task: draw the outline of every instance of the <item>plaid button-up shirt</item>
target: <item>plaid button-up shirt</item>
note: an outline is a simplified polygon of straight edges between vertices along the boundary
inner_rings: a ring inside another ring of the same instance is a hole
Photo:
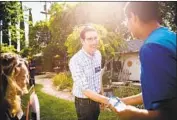
[[[85,52],[84,49],[82,49],[79,51],[70,59],[69,66],[72,76],[74,82],[73,83],[73,88],[72,92],[74,96],[81,98],[87,98],[83,93],[82,91],[88,89],[93,91],[97,93],[100,93],[101,89],[101,83],[100,79],[101,71],[101,53],[97,50],[92,57],[91,55],[90,55]]]

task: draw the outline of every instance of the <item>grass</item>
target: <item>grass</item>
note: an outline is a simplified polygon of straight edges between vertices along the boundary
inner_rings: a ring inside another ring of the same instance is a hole
[[[36,92],[38,96],[40,104],[40,116],[41,120],[77,120],[76,112],[75,110],[74,103],[66,100],[60,99],[50,95],[46,94],[41,91],[42,85],[38,85],[38,83],[35,87]],[[141,92],[140,88],[131,86],[119,86],[119,87],[114,89],[114,95],[120,97],[124,97],[140,93]],[[105,110],[106,111],[101,111],[99,118],[99,120],[120,120],[116,114],[117,113],[115,113]],[[143,108],[143,106],[142,106],[138,106],[136,107]],[[26,101],[25,99],[24,101]]]
[[[75,110],[74,103],[69,101],[63,100],[50,95],[46,94],[42,92],[41,91],[42,85],[36,85],[35,89],[39,99],[40,105],[40,114],[41,120],[77,120],[77,118]],[[115,113],[107,111],[101,111],[99,118],[99,120],[119,120]]]

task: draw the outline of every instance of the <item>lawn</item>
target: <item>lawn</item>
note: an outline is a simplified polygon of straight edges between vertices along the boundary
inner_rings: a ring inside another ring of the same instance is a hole
[[[41,91],[42,85],[36,85],[36,92],[38,96],[40,104],[41,120],[77,120],[76,111],[75,113],[74,103],[72,102],[60,99],[53,96],[48,95],[42,92]],[[101,111],[101,113],[99,119],[100,120],[119,120],[115,113],[107,111]]]
[[[36,85],[35,88],[37,94],[39,99],[40,105],[40,114],[41,120],[77,120],[76,111],[75,113],[74,103],[72,102],[57,98],[53,96],[46,94],[41,91],[42,85]],[[121,97],[124,97],[139,93],[140,92],[141,92],[140,88],[131,86],[121,86],[119,87],[114,89],[114,95]],[[101,111],[99,118],[99,120],[120,120],[116,114],[107,110],[103,111]],[[136,107],[143,108],[143,106],[142,106],[138,106]],[[25,99],[24,101],[26,101]]]

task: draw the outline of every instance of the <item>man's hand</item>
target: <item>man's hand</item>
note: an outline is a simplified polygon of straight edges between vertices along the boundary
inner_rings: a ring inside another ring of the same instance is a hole
[[[114,108],[116,107],[111,106],[111,109],[118,114],[118,115],[121,119],[122,120],[133,120],[133,117],[134,113],[138,111],[138,108],[134,107],[135,106],[126,105],[125,109],[121,110],[122,111],[118,111]]]
[[[160,117],[160,112],[158,111],[149,111],[144,109],[140,109],[133,106],[128,105],[127,104],[125,108],[120,111],[116,110],[115,107],[114,107],[110,105],[110,107],[113,111],[117,113],[117,114],[120,118],[122,120],[161,120]]]
[[[100,104],[100,110],[104,110],[106,106],[105,104],[101,103]]]

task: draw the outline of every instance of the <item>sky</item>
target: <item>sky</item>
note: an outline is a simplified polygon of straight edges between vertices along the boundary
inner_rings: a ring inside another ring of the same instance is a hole
[[[26,8],[31,8],[32,10],[33,24],[34,26],[36,22],[41,20],[45,20],[46,18],[45,14],[43,14],[40,12],[45,10],[44,9],[45,2],[43,1],[39,2],[41,1],[30,1],[26,2],[28,1],[24,1],[22,2],[23,8],[23,9]],[[28,38],[28,24],[26,21],[25,26],[25,37],[27,42],[29,41]],[[29,11],[24,11],[24,17],[28,22],[28,19]],[[47,4],[47,9],[50,9],[50,5],[53,3],[48,1]],[[65,0],[60,0],[60,2],[58,1],[54,1],[60,3]],[[71,0],[69,1],[73,1],[75,0]],[[48,18],[49,20],[49,15]],[[76,3],[75,1],[74,3]]]
[[[25,5],[27,8],[32,8],[33,23],[36,23],[36,21],[45,20],[45,15],[40,12],[43,11],[44,11],[44,6],[45,2],[41,1],[42,2],[37,1],[39,2],[32,1],[28,2],[27,1],[23,1],[22,3],[23,5],[23,9]],[[50,5],[53,3],[48,1],[47,4],[47,9],[50,9]],[[62,0],[59,1],[61,2],[57,1],[53,1],[59,3],[63,2],[62,1]],[[27,10],[25,14],[29,15],[28,14],[28,12]],[[71,0],[69,1],[73,1],[75,0]],[[77,2],[73,2],[71,3],[75,3]]]
[[[31,8],[32,10],[33,22],[36,23],[36,21],[45,20],[45,15],[40,12],[43,11],[44,11],[44,4],[46,3],[42,2],[25,2],[25,1],[22,3],[24,8],[25,5],[27,8]],[[51,3],[47,3],[48,9],[50,4]],[[24,13],[27,14],[28,14],[28,10],[27,12]]]
[[[23,6],[23,9],[27,7],[27,8],[31,8],[32,10],[33,24],[34,25],[37,21],[44,20],[45,20],[45,15],[40,12],[43,11],[44,11],[44,4],[46,3],[42,2],[34,2],[36,1],[32,2],[28,2],[24,1],[22,2]],[[28,45],[29,40],[28,33],[29,35],[28,31],[29,27],[27,22],[25,22],[25,38]],[[24,13],[24,17],[28,22],[28,19],[29,11],[25,11]],[[47,3],[47,8],[51,7],[50,6],[50,3]]]

